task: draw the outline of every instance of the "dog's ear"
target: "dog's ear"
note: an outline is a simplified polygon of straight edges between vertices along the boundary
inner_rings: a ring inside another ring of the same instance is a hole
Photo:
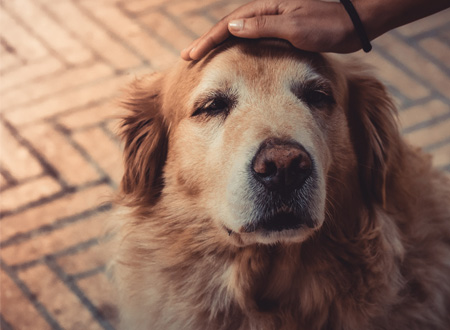
[[[124,174],[121,183],[121,191],[128,204],[135,205],[151,205],[161,192],[163,185],[162,173],[167,154],[167,129],[161,109],[162,98],[161,93],[163,76],[159,74],[154,74],[132,82],[130,86],[126,98],[120,103],[130,111],[122,118],[121,129],[121,136],[124,142]]]
[[[368,205],[378,204],[385,207],[385,193],[387,176],[391,165],[395,161],[400,145],[400,136],[396,119],[397,110],[383,84],[369,73],[365,72],[360,68],[352,69],[347,71],[348,87],[348,103],[349,107],[348,118],[351,136],[357,156],[359,165],[359,176],[364,197]]]

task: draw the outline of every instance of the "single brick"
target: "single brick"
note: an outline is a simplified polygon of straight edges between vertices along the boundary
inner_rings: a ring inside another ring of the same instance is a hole
[[[41,38],[69,64],[77,64],[85,62],[93,57],[91,51],[83,46],[58,24],[53,20],[37,5],[35,1],[27,0],[17,0],[13,1],[6,1],[4,4],[7,9],[14,12],[21,17],[22,21],[30,28]]]
[[[0,49],[0,72],[3,72],[12,68],[19,66],[22,62],[20,58],[15,54],[11,52],[6,51],[2,46]],[[0,85],[2,84],[0,81]]]
[[[104,63],[94,63],[80,67],[76,67],[65,71],[57,75],[51,75],[44,77],[38,81],[26,82],[23,83],[20,88],[9,89],[1,94],[2,100],[2,107],[6,109],[7,108],[15,107],[33,102],[42,102],[42,98],[49,97],[53,97],[62,91],[71,89],[90,83],[94,83],[99,80],[113,75],[112,69]]]
[[[417,105],[404,110],[400,112],[399,116],[400,124],[402,129],[406,129],[421,123],[422,122],[429,121],[446,113],[450,113],[450,109],[448,105],[444,103],[440,100],[435,99],[425,104]]]
[[[56,72],[60,71],[63,67],[62,63],[53,57],[47,57],[31,62],[7,72],[2,77],[0,85],[0,98],[3,98],[2,94],[4,90],[8,89],[17,88],[23,84],[27,84],[31,81],[35,81],[38,79],[45,79],[46,76],[54,74]],[[5,107],[7,106],[2,104],[1,107]]]
[[[66,182],[72,185],[78,185],[99,179],[99,175],[93,166],[81,155],[79,151],[70,144],[68,138],[49,125],[44,124],[40,124],[21,130],[24,137],[44,156],[46,160],[56,168],[58,172]]]
[[[71,291],[67,285],[63,283],[57,275],[44,265],[40,265],[28,269],[19,273],[20,278],[25,282],[36,297],[36,299],[44,305],[50,313],[53,318],[65,329],[102,329],[87,308],[81,302],[77,296]]]
[[[112,98],[117,93],[119,86],[123,86],[124,78],[119,76],[106,79],[99,80],[94,84],[86,84],[77,88],[70,89],[54,95],[54,97],[16,108],[14,111],[7,112],[5,116],[13,125],[22,125],[59,114],[70,110],[87,106],[93,103]]]
[[[86,219],[80,220],[67,226],[50,232],[44,235],[41,235],[34,238],[15,245],[8,246],[2,249],[2,257],[5,262],[11,265],[15,265],[25,263],[68,248],[98,237],[102,236],[105,226],[105,218],[109,213],[100,213]]]
[[[7,12],[5,11],[3,7],[0,7],[0,31],[7,31],[7,33],[2,33],[2,38],[4,38],[9,45],[23,58],[29,61],[36,60],[48,55],[47,49],[34,37],[22,26]]]
[[[40,164],[31,154],[29,150],[19,143],[7,128],[0,122],[0,163],[13,177],[19,181],[28,178],[41,174],[43,170]]]
[[[46,176],[44,177],[38,178],[13,187],[3,191],[0,200],[0,212],[11,211],[35,201],[52,195],[60,191],[61,189],[60,185],[51,177]]]
[[[165,9],[172,14],[178,16],[184,16],[192,14],[193,12],[197,13],[207,7],[212,5],[216,5],[218,1],[214,0],[189,0],[180,2],[175,2],[172,4],[168,4]]]
[[[442,167],[449,166],[450,164],[450,143],[448,143],[432,151],[431,153],[433,156],[433,165],[437,167]]]
[[[95,127],[75,133],[73,137],[75,141],[85,149],[99,166],[105,171],[114,182],[119,183],[120,179],[123,174],[122,157],[122,153],[121,149],[115,141],[111,140],[100,127]],[[95,144],[91,142],[95,140]]]
[[[62,257],[57,260],[58,264],[62,267],[67,274],[73,275],[85,272],[98,267],[106,266],[111,258],[108,253],[112,248],[111,243],[107,242],[103,243],[100,243],[80,252]]]
[[[423,49],[429,53],[441,63],[450,68],[450,47],[448,43],[445,43],[438,39],[434,38],[428,38],[421,41],[420,44]]]
[[[439,31],[439,36],[441,37],[445,40],[450,40],[450,29],[443,29],[443,31]]]
[[[109,62],[117,69],[125,69],[136,66],[140,64],[140,60],[134,55],[122,44],[117,40],[108,34],[103,27],[99,25],[90,18],[84,13],[74,4],[68,1],[59,1],[47,6],[47,9],[54,13],[70,30],[86,43],[99,54]]]
[[[110,201],[112,199],[113,191],[108,185],[100,185],[78,191],[77,192],[68,194],[61,198],[45,204],[29,209],[18,214],[5,217],[1,220],[0,241],[3,242],[19,234],[28,232],[44,226],[50,227],[55,221],[80,214],[86,211],[94,209],[103,203]]]
[[[4,176],[0,173],[0,189],[3,190],[8,184],[8,182]],[[1,230],[0,233],[1,235]],[[1,194],[1,190],[0,192]]]
[[[445,140],[450,138],[450,119],[447,119],[438,123],[434,125],[430,126],[417,130],[405,135],[405,137],[411,144],[416,145],[422,147],[426,147]]]
[[[35,330],[37,329],[42,330],[51,329],[50,325],[45,321],[19,288],[16,285],[4,271],[0,270],[0,278],[1,288],[0,292],[1,296],[0,303],[2,317],[9,323],[13,325],[15,329],[26,330]]]
[[[71,112],[62,115],[57,118],[58,122],[68,129],[74,130],[79,129],[86,126],[91,126],[107,120],[117,118],[120,112],[119,106],[109,100],[100,104],[84,108],[78,111]]]
[[[119,140],[119,136],[120,128],[121,123],[119,119],[114,119],[116,120],[109,120],[106,126],[106,127],[110,133],[111,133],[115,136],[116,140]]]
[[[134,13],[138,13],[148,9],[148,8],[158,6],[165,4],[171,1],[165,0],[154,0],[150,1],[146,0],[132,0],[130,1],[126,1],[122,3],[123,7],[128,11]]]
[[[232,2],[223,2],[219,4],[221,5],[215,6],[209,10],[209,15],[214,18],[218,21],[242,5],[246,3],[246,1],[242,1],[238,2],[239,1],[234,1]]]
[[[107,278],[104,273],[98,273],[96,275],[79,280],[78,284],[83,290],[95,306],[102,316],[105,319],[116,328],[118,328],[119,322],[119,312],[116,304],[117,300],[113,284]]]
[[[160,37],[165,39],[170,44],[178,51],[180,51],[184,48],[188,46],[194,39],[188,35],[185,30],[182,29],[178,26],[168,17],[157,12],[151,12],[139,18],[142,22],[153,30]]]

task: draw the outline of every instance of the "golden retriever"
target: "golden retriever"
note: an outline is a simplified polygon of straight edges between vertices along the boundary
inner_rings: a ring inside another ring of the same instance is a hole
[[[125,169],[118,200],[121,205],[116,225],[113,269],[115,284],[118,289],[123,330],[165,329],[356,329],[450,329],[450,181],[445,175],[432,167],[429,158],[403,141],[396,124],[396,110],[383,85],[362,66],[335,57],[298,51],[286,43],[272,40],[238,41],[232,39],[197,62],[180,62],[165,73],[147,76],[134,82],[124,103],[129,110],[122,122]]]

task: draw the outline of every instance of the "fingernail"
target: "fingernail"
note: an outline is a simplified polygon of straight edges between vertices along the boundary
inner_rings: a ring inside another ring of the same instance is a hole
[[[236,31],[240,31],[243,30],[244,26],[244,20],[240,19],[241,20],[236,20],[230,21],[228,25],[230,30]]]
[[[193,47],[189,52],[189,56],[192,60],[193,59],[192,55],[196,48],[197,47]]]

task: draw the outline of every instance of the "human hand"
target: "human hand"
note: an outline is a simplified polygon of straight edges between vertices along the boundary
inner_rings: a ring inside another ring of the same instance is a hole
[[[295,47],[306,51],[347,53],[356,51],[361,48],[361,44],[350,19],[341,3],[312,0],[256,0],[242,6],[237,9],[217,23],[213,28],[182,51],[181,55],[184,60],[199,60],[212,49],[224,41],[231,35],[243,38],[262,38],[267,37],[284,39],[288,41]]]

